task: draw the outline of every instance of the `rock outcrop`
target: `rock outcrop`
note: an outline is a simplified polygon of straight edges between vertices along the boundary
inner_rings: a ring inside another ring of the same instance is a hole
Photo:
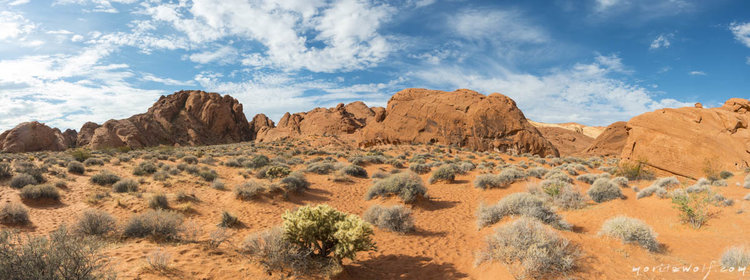
[[[344,105],[343,102],[332,108],[316,108],[310,111],[292,114],[286,113],[281,119],[275,128],[258,130],[256,141],[261,142],[273,141],[290,138],[296,138],[314,136],[333,136],[354,141],[358,132],[369,123],[382,119],[384,113],[384,109],[379,107],[370,108],[362,102],[358,101]]]
[[[360,146],[367,146],[382,144],[419,143],[430,143],[461,146],[479,150],[494,150],[506,152],[531,153],[543,156],[550,155],[559,155],[558,150],[531,125],[513,100],[496,92],[488,96],[471,90],[461,89],[451,92],[422,89],[405,89],[395,94],[389,101],[383,119],[367,125],[362,131],[360,138]]]
[[[94,149],[128,146],[134,148],[162,145],[206,145],[232,143],[252,140],[252,133],[243,111],[242,105],[235,99],[228,95],[222,96],[216,93],[211,93],[200,91],[181,91],[167,96],[162,96],[145,114],[139,114],[123,120],[110,120],[95,129],[88,145]],[[86,136],[79,137],[81,143],[86,143]],[[84,127],[80,132],[84,136]]]
[[[75,145],[75,141],[70,140],[70,132],[65,131],[68,135],[64,135],[58,128],[50,128],[50,126],[34,121],[32,122],[25,122],[20,124],[15,127],[0,134],[0,150],[4,152],[26,152],[49,151],[61,151],[66,149]]]
[[[558,150],[561,156],[576,156],[581,155],[584,150],[589,147],[594,140],[594,138],[588,136],[577,130],[573,130],[560,127],[550,126],[536,126],[544,138],[551,142]]]
[[[703,171],[707,167],[717,170],[725,170],[736,171],[744,169],[750,161],[750,131],[747,126],[750,122],[750,100],[734,98],[727,101],[721,108],[702,108],[688,107],[676,109],[661,109],[634,117],[627,124],[628,137],[621,154],[623,160],[646,160],[649,165],[659,170],[690,178],[697,178],[705,175]]]
[[[616,122],[610,125],[584,150],[584,154],[588,155],[603,156],[619,156],[622,152],[628,137],[626,126],[626,122],[620,121],[622,122]]]
[[[274,122],[264,114],[256,114],[250,122],[249,125],[251,132],[253,141],[255,140],[258,134],[263,133],[267,130],[275,128]]]
[[[538,129],[545,127],[551,127],[560,128],[573,131],[584,135],[594,139],[600,135],[606,128],[601,126],[589,126],[572,122],[568,123],[545,123],[528,120],[529,122]]]
[[[78,133],[76,142],[77,146],[81,147],[86,146],[89,144],[94,134],[94,132],[97,128],[101,127],[100,125],[93,122],[86,122],[81,128],[79,132]]]

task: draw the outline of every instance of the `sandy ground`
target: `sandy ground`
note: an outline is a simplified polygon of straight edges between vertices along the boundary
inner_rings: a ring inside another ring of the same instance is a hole
[[[232,168],[219,165],[211,166],[227,186],[225,191],[216,190],[199,178],[183,173],[170,179],[171,186],[166,187],[148,177],[139,194],[113,193],[96,204],[87,203],[87,199],[93,192],[109,190],[89,182],[89,177],[102,169],[114,171],[124,177],[138,178],[130,174],[140,159],[116,166],[110,165],[89,167],[85,175],[67,174],[68,180],[61,204],[45,205],[25,204],[30,210],[32,225],[18,228],[32,234],[45,234],[64,224],[73,224],[85,208],[95,208],[107,211],[117,218],[120,227],[134,214],[148,210],[147,200],[153,193],[167,193],[173,209],[185,209],[185,204],[173,200],[179,190],[193,194],[200,200],[189,204],[190,211],[183,211],[187,223],[199,225],[198,239],[205,242],[216,229],[223,210],[237,215],[244,226],[227,230],[228,240],[216,248],[210,248],[203,242],[176,242],[156,243],[148,239],[131,239],[111,238],[103,251],[109,258],[120,279],[279,279],[280,275],[266,275],[260,267],[237,250],[246,235],[280,225],[282,212],[307,204],[328,204],[342,211],[360,215],[372,204],[399,204],[396,198],[365,200],[364,195],[374,179],[353,178],[354,183],[338,183],[331,181],[331,175],[305,174],[312,184],[310,190],[301,195],[293,195],[286,200],[279,198],[265,198],[253,201],[243,201],[235,198],[232,189],[246,180],[240,173],[245,168]],[[583,255],[575,272],[559,277],[574,279],[750,279],[750,273],[721,271],[718,261],[725,249],[735,245],[750,245],[747,233],[750,229],[749,202],[742,199],[750,191],[737,185],[745,177],[741,172],[728,180],[729,186],[714,189],[736,202],[732,207],[715,207],[715,215],[703,228],[695,230],[681,222],[669,199],[661,199],[654,196],[637,200],[633,189],[622,189],[627,198],[598,204],[592,202],[584,209],[559,212],[575,229],[560,233],[579,246]],[[476,224],[476,211],[481,202],[494,203],[511,193],[523,192],[538,179],[515,183],[507,189],[479,190],[471,185],[479,170],[457,177],[454,183],[426,184],[430,174],[421,175],[428,189],[430,200],[408,205],[413,211],[417,230],[406,235],[375,229],[374,239],[379,251],[360,253],[355,262],[345,261],[344,271],[334,279],[513,279],[506,266],[499,263],[475,265],[476,253],[482,246],[486,236],[493,233],[495,227],[512,219],[508,218],[497,224],[479,231]],[[597,235],[604,221],[618,215],[625,215],[642,220],[653,227],[665,249],[662,253],[651,253],[639,247]],[[154,271],[145,259],[157,249],[171,256],[170,270]],[[0,188],[0,202],[20,201],[17,191],[8,187],[5,180]],[[389,164],[366,166],[369,174],[394,169]],[[590,185],[576,181],[577,187],[584,193]],[[642,188],[651,182],[630,183]],[[308,159],[313,156],[299,156]]]

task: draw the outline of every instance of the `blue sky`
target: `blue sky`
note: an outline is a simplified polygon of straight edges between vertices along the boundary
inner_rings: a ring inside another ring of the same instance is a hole
[[[126,0],[0,0],[0,130],[8,129],[23,121],[36,120],[61,128],[79,128],[86,121],[102,122],[144,112],[159,96],[183,89],[199,89],[233,95],[242,102],[247,117],[264,112],[276,121],[286,112],[306,111],[316,107],[361,100],[372,106],[384,106],[391,95],[404,88],[419,87],[446,90],[469,88],[486,94],[498,92],[512,97],[530,120],[549,122],[578,122],[591,125],[604,125],[660,108],[690,106],[695,102],[717,107],[730,97],[747,97],[750,79],[750,1],[629,0],[483,1],[433,0],[378,1],[364,0],[290,0],[286,1],[244,0],[143,1]]]

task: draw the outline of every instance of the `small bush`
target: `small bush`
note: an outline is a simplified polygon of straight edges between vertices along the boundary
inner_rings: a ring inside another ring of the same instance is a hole
[[[81,175],[85,173],[85,166],[81,163],[76,161],[72,161],[67,164],[67,171],[70,173],[77,174]]]
[[[409,203],[414,202],[419,197],[426,197],[427,190],[424,185],[420,177],[414,173],[397,173],[383,179],[376,181],[372,187],[371,186],[366,195],[366,200],[370,200],[375,197],[379,196],[398,195],[404,202]]]
[[[606,202],[615,199],[622,198],[623,196],[622,192],[619,186],[615,185],[610,179],[602,178],[598,178],[594,183],[587,192],[587,193],[591,199],[598,203]]]
[[[218,225],[218,226],[223,227],[233,227],[240,224],[238,217],[226,211],[223,211],[222,214],[221,221]]]
[[[391,206],[393,207],[387,207],[379,205],[373,205],[366,210],[363,216],[364,220],[380,228],[391,231],[398,232],[410,232],[414,230],[414,222],[411,214],[411,210],[401,205]]]
[[[293,172],[284,178],[280,182],[282,187],[288,192],[294,192],[299,193],[309,189],[310,184],[302,173],[298,172]]]
[[[113,191],[119,193],[130,192],[134,192],[138,191],[138,184],[139,183],[134,180],[130,179],[122,179],[113,184]]]
[[[115,230],[116,220],[108,213],[104,211],[91,209],[86,209],[83,213],[79,219],[75,227],[75,230],[80,233],[90,235],[105,235]]]
[[[547,179],[541,182],[537,187],[533,186],[529,188],[529,192],[546,201],[550,201],[552,204],[561,209],[580,209],[586,207],[586,197],[567,182]]]
[[[334,170],[334,165],[330,163],[326,162],[317,162],[309,165],[307,167],[305,171],[308,172],[319,174],[323,175],[328,174]]]
[[[137,238],[150,236],[157,239],[173,240],[178,238],[179,228],[183,221],[183,216],[177,213],[165,210],[150,210],[142,214],[138,214],[132,217],[125,226],[123,233],[125,237],[135,237]]]
[[[12,177],[10,184],[11,187],[17,189],[23,188],[25,186],[29,185],[38,184],[37,183],[36,179],[32,176],[28,174],[24,173],[19,173]]]
[[[0,210],[0,223],[4,224],[15,225],[25,225],[30,222],[29,217],[28,209],[21,204],[17,203],[5,203]]]
[[[548,171],[547,169],[540,167],[535,167],[537,168],[532,168],[528,170],[527,169],[527,174],[529,177],[533,177],[541,179]]]
[[[672,199],[673,207],[680,211],[681,222],[690,224],[693,228],[697,229],[703,226],[708,220],[710,216],[709,208],[711,201],[711,196],[709,192],[691,193],[680,191],[676,191],[672,193]]]
[[[561,236],[556,232],[547,228],[537,220],[532,218],[521,218],[508,224],[498,227],[494,235],[488,237],[485,248],[481,253],[478,261],[481,263],[487,261],[500,261],[512,266],[520,268],[520,275],[514,275],[515,279],[532,278],[545,278],[549,276],[556,277],[564,274],[574,269],[577,261],[581,255],[580,250],[567,239]]]
[[[142,161],[134,168],[133,175],[139,176],[150,175],[158,171],[158,169],[156,165],[152,162],[148,161]]]
[[[526,216],[536,218],[545,223],[560,229],[570,229],[571,225],[566,222],[550,208],[543,203],[545,202],[533,195],[528,193],[513,193],[500,200],[497,204],[489,206],[481,205],[480,206],[477,214],[478,218],[477,222],[479,227],[482,228],[496,223],[508,216]]]
[[[148,204],[150,208],[155,209],[168,209],[170,208],[168,200],[165,194],[154,194],[156,195],[151,196]]]
[[[121,178],[115,174],[111,172],[104,170],[92,176],[90,179],[92,183],[103,186],[110,185],[111,185],[119,181]]]
[[[452,183],[455,180],[456,170],[453,166],[449,165],[443,165],[434,171],[428,181],[431,185],[432,184],[439,181],[444,181],[448,183]]]
[[[429,165],[425,164],[415,163],[417,164],[411,164],[409,165],[409,169],[413,172],[417,173],[418,174],[425,174],[431,171],[431,167]]]
[[[88,159],[87,159],[82,163],[86,166],[100,166],[104,165],[104,161],[100,159],[96,158],[90,158]]]
[[[724,170],[719,173],[719,177],[722,179],[727,179],[732,177],[735,175],[732,172]]]
[[[620,239],[624,243],[636,243],[640,246],[650,251],[654,252],[659,250],[659,245],[656,239],[657,235],[651,227],[641,220],[624,216],[616,216],[605,221],[600,232],[602,234]]]
[[[649,180],[654,179],[654,175],[652,171],[646,169],[647,161],[621,161],[614,173],[616,173],[613,175],[625,177],[630,180]]]
[[[265,192],[267,188],[259,182],[255,181],[250,181],[235,187],[234,191],[236,198],[243,200],[249,200],[254,199],[258,197]]]
[[[726,269],[732,268],[737,269],[744,268],[750,265],[750,250],[744,247],[739,246],[735,246],[728,249],[722,254],[721,261],[721,266]]]
[[[318,258],[311,258],[313,252],[309,249],[304,248],[293,243],[286,239],[283,231],[279,226],[268,230],[248,235],[243,242],[241,247],[242,251],[258,262],[266,271],[269,274],[275,271],[301,276],[305,275],[309,276],[329,270],[331,266],[337,266],[336,262],[332,259]]]
[[[72,151],[71,150],[71,155],[75,160],[79,162],[83,162],[89,158],[91,157],[91,152],[85,149],[76,149]]]
[[[479,174],[475,179],[473,183],[474,187],[482,189],[499,188],[503,188],[508,187],[511,182],[502,179],[501,177],[494,174]]]
[[[225,184],[220,180],[217,179],[213,181],[211,185],[212,188],[218,190],[225,190],[226,188]]]
[[[49,185],[28,185],[21,189],[20,194],[21,198],[28,200],[49,199],[56,201],[60,201],[60,194],[57,188],[53,186]]]
[[[207,182],[211,182],[218,178],[218,173],[214,170],[208,169],[206,170],[201,170],[198,174],[198,176],[202,178],[203,180]]]
[[[264,155],[259,155],[254,157],[250,160],[244,163],[246,167],[255,169],[263,167],[269,164],[270,162],[269,158]]]
[[[10,164],[2,162],[1,164],[0,162],[0,179],[4,179],[11,178],[13,174],[12,173],[12,169],[10,165]]]
[[[194,156],[186,156],[182,158],[182,161],[187,164],[197,164],[198,162],[198,158]]]
[[[366,170],[362,167],[358,165],[350,164],[341,169],[344,173],[350,176],[362,178],[367,178],[368,174]]]

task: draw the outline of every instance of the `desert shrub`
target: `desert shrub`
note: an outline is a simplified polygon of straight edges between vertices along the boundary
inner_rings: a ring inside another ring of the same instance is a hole
[[[598,203],[600,203],[623,197],[622,191],[619,186],[615,185],[610,179],[604,178],[598,178],[592,185],[587,192],[588,196],[593,200]]]
[[[401,205],[397,205],[389,207],[378,205],[373,205],[367,209],[363,215],[364,220],[380,228],[391,231],[398,232],[409,232],[414,230],[414,223],[413,218],[411,215],[411,210]]]
[[[223,211],[222,214],[221,220],[218,226],[223,227],[232,227],[236,226],[240,224],[239,219],[234,215],[226,211]]]
[[[367,178],[368,174],[366,170],[362,167],[358,165],[351,164],[346,166],[342,168],[342,172],[350,176],[362,178]]]
[[[157,239],[172,240],[177,239],[183,219],[182,215],[168,210],[149,210],[147,212],[133,216],[124,227],[123,235],[127,237],[133,237],[137,238],[150,236]]]
[[[432,184],[439,181],[444,181],[450,183],[452,183],[455,179],[456,171],[453,166],[449,165],[442,165],[434,171],[428,181],[431,185]]]
[[[308,165],[305,171],[308,172],[325,175],[323,174],[328,174],[334,170],[334,165],[328,162],[317,162]]]
[[[703,226],[707,222],[710,217],[710,210],[711,196],[709,192],[691,193],[680,191],[674,191],[672,194],[672,199],[673,207],[680,211],[680,218],[683,223],[690,224],[693,228],[697,229]]]
[[[80,149],[76,149],[70,152],[71,156],[77,161],[79,162],[83,162],[92,156],[89,150],[78,148]]]
[[[309,189],[310,184],[302,173],[298,172],[292,172],[287,176],[280,181],[281,186],[288,192],[295,192],[299,193]]]
[[[724,170],[719,173],[719,177],[722,179],[726,179],[730,178],[735,175],[732,172]]]
[[[279,226],[268,230],[248,235],[244,240],[241,247],[242,251],[256,261],[270,274],[277,271],[287,274],[298,275],[298,276],[305,275],[309,276],[329,270],[331,266],[337,266],[335,260],[322,258],[311,258],[312,251],[297,245],[286,239],[282,229]]]
[[[563,181],[545,179],[537,186],[533,186],[529,188],[529,192],[542,199],[551,203],[555,206],[561,209],[580,209],[586,206],[586,202],[587,198],[570,184]]]
[[[19,203],[5,203],[0,210],[0,223],[4,224],[19,225],[25,225],[30,222],[29,217],[28,209]]]
[[[400,173],[394,174],[386,178],[376,181],[370,188],[366,194],[366,199],[369,200],[375,197],[379,196],[398,195],[404,202],[409,203],[414,202],[419,196],[426,197],[427,190],[424,185],[420,177],[414,173],[408,172],[410,173]]]
[[[525,180],[527,177],[526,173],[521,169],[513,167],[508,167],[510,168],[504,168],[498,175],[501,179],[509,182],[513,182],[521,180]]]
[[[119,193],[130,192],[134,192],[138,191],[138,184],[139,183],[134,180],[130,179],[120,179],[120,180],[113,184],[113,191]]]
[[[529,169],[527,172],[526,172],[529,177],[533,177],[541,179],[548,171],[548,170],[542,167],[537,167]]]
[[[375,172],[371,177],[373,179],[381,179],[385,178],[389,176],[389,173],[378,171],[379,172]]]
[[[720,262],[721,266],[725,269],[733,268],[736,269],[744,268],[750,265],[750,250],[744,247],[739,246],[735,246],[728,249],[723,253]]]
[[[744,180],[743,187],[747,189],[750,189],[750,176],[746,176]]]
[[[270,162],[269,158],[264,155],[258,155],[247,161],[244,163],[245,167],[254,169],[261,168],[266,166],[271,163]]]
[[[148,202],[148,206],[153,209],[168,209],[170,208],[168,200],[165,194],[155,194],[150,197]]]
[[[576,180],[589,184],[593,184],[597,179],[602,178],[610,178],[610,174],[608,173],[603,173],[597,174],[589,173],[587,174],[583,174],[576,177]]]
[[[74,228],[76,232],[88,235],[104,235],[109,233],[115,230],[116,222],[115,218],[108,213],[104,211],[92,209],[86,209],[82,214]]]
[[[696,181],[697,182],[684,190],[688,193],[696,193],[709,192],[711,183],[707,179],[703,178],[700,178],[700,179]]]
[[[626,177],[630,180],[649,180],[654,179],[654,173],[646,168],[647,162],[643,160],[637,161],[621,161],[615,170],[614,175]]]
[[[478,261],[482,263],[488,261],[500,261],[512,267],[511,271],[518,270],[514,272],[516,279],[535,278],[559,277],[574,269],[577,261],[581,254],[579,249],[567,239],[561,236],[556,232],[546,227],[536,219],[530,218],[521,218],[497,228],[495,233],[487,238],[485,247],[480,253]]]
[[[281,178],[287,176],[291,171],[289,167],[278,165],[272,166],[267,166],[260,169],[256,174],[256,178],[261,179],[266,179],[264,178],[272,179]]]
[[[0,162],[0,179],[4,179],[11,178],[13,174],[12,173],[12,169],[9,163]]]
[[[34,177],[28,174],[24,173],[18,173],[11,178],[10,185],[11,187],[17,189],[23,188],[24,186],[36,184],[37,182]]]
[[[21,189],[20,196],[22,198],[28,200],[46,199],[50,199],[56,201],[60,201],[60,194],[57,188],[53,186],[49,185],[27,185]]]
[[[287,211],[282,216],[283,221],[282,228],[285,238],[289,241],[311,252],[314,256],[325,257],[332,255],[334,259],[339,261],[346,258],[354,260],[357,252],[375,250],[375,244],[372,239],[373,231],[371,225],[355,215],[343,213],[327,205],[320,205],[316,206],[303,206],[294,211]]]
[[[456,169],[459,174],[465,174],[475,169],[477,167],[471,162],[465,161],[456,165]]]
[[[81,163],[76,161],[72,161],[67,164],[67,171],[70,173],[77,174],[81,175],[85,173],[85,166]]]
[[[218,178],[218,174],[215,170],[209,169],[204,169],[206,170],[201,170],[198,174],[198,176],[202,178],[203,180],[207,182],[211,182]]]
[[[621,187],[628,187],[629,180],[625,177],[619,176],[620,177],[616,177],[611,180],[613,183]]]
[[[211,185],[212,188],[218,190],[222,190],[226,189],[226,187],[224,183],[220,180],[217,179],[213,181]]]
[[[158,171],[158,169],[156,165],[152,162],[148,161],[141,161],[134,169],[133,174],[137,176],[151,175],[152,174]]]
[[[0,274],[5,279],[23,280],[50,279],[77,279],[86,280],[115,278],[107,268],[107,259],[97,251],[102,244],[89,237],[71,234],[65,227],[61,227],[51,232],[48,237],[23,235],[12,231],[0,231]]]
[[[119,181],[121,178],[115,174],[109,171],[103,170],[96,174],[91,177],[90,180],[92,183],[103,186],[110,185],[111,185]]]
[[[259,182],[255,181],[250,181],[235,187],[234,191],[236,198],[243,200],[249,200],[254,199],[258,197],[265,192],[267,188]]]
[[[656,240],[657,234],[651,227],[641,220],[624,216],[616,216],[605,221],[599,234],[601,234],[620,239],[624,243],[636,243],[640,246],[650,251],[654,252],[659,250],[659,244]]]
[[[573,179],[558,169],[552,169],[554,170],[550,170],[546,175],[545,173],[544,179],[555,180],[564,181],[568,183],[572,183]]]
[[[504,188],[508,186],[510,182],[504,180],[500,177],[494,174],[481,174],[476,176],[473,183],[474,187],[482,189],[497,188]]]
[[[428,165],[427,164],[415,163],[416,164],[411,164],[409,165],[409,169],[413,172],[417,173],[418,174],[425,174],[431,171],[431,167]]]
[[[96,158],[90,158],[88,159],[87,159],[82,163],[86,166],[100,166],[104,165],[104,161],[102,159]]]
[[[182,161],[187,164],[197,164],[198,162],[198,158],[194,156],[186,156],[182,158]]]
[[[481,204],[477,214],[478,218],[477,223],[480,228],[494,224],[500,221],[505,217],[510,216],[526,216],[535,218],[545,223],[560,229],[570,229],[571,225],[566,222],[539,198],[529,193],[513,193],[500,200],[497,204],[488,206]]]
[[[118,158],[119,161],[124,163],[127,162],[129,162],[133,159],[128,155],[122,154],[124,155],[119,155]]]

